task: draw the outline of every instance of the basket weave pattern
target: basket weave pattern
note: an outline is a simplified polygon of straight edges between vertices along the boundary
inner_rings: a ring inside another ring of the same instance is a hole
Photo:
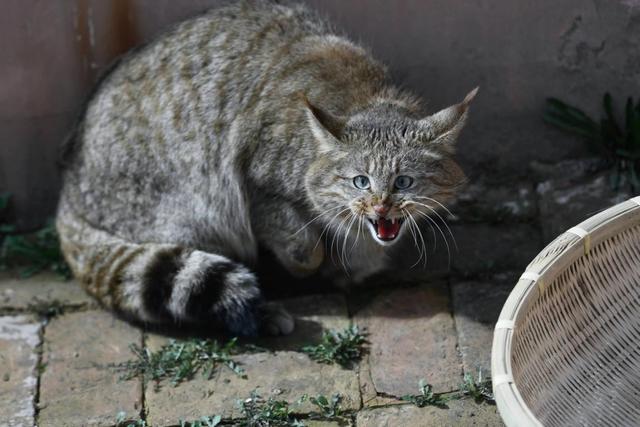
[[[539,299],[532,305],[519,326],[514,331],[512,358],[513,377],[525,402],[544,426],[586,425],[628,425],[631,417],[640,422],[640,226],[635,226],[601,243],[587,254],[579,258],[545,288]]]
[[[527,426],[531,425],[560,426],[574,425],[611,426],[640,425],[640,199],[632,199],[595,216],[576,227],[577,231],[562,234],[536,257],[516,286],[504,307],[495,333],[492,363],[498,408],[508,426]]]

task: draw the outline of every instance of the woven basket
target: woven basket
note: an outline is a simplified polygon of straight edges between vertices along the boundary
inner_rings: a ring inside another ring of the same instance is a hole
[[[494,393],[500,414],[508,427],[581,425],[588,426],[640,426],[640,196],[613,207],[590,218],[556,238],[531,262],[506,301],[495,328],[492,352],[492,369]]]

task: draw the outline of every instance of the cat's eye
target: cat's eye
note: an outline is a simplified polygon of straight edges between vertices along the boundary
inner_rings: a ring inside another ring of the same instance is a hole
[[[398,176],[395,181],[394,186],[396,189],[400,189],[401,190],[409,188],[411,186],[413,182],[413,178],[412,178],[408,176]]]
[[[354,186],[359,189],[366,189],[370,188],[370,182],[368,177],[361,175],[354,177],[353,182]]]

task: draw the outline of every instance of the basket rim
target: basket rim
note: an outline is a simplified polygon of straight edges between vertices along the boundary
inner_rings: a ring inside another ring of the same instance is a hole
[[[511,364],[512,339],[513,331],[521,317],[544,290],[545,283],[550,283],[579,257],[589,253],[590,249],[606,239],[635,224],[640,223],[640,195],[620,203],[592,216],[574,227],[561,234],[541,251],[527,267],[512,290],[503,307],[494,329],[491,359],[492,384],[496,403],[503,422],[509,427],[538,427],[542,425],[527,405],[514,382]]]

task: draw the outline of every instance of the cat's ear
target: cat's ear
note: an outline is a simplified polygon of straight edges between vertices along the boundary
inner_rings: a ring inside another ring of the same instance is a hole
[[[453,152],[454,148],[454,144],[465,123],[469,105],[476,95],[478,91],[477,87],[469,92],[461,103],[453,105],[438,112],[419,121],[419,125],[426,136],[430,144],[439,145],[445,150]]]
[[[321,151],[326,152],[335,151],[340,144],[340,136],[346,123],[346,119],[332,114],[312,104],[305,95],[301,95],[308,124],[314,137],[318,143]]]

